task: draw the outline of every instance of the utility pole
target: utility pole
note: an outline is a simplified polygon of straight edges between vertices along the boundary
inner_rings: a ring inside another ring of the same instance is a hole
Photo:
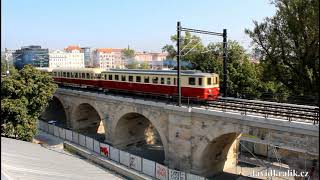
[[[224,89],[224,97],[228,96],[227,95],[227,49],[227,29],[223,29],[223,33],[214,32],[201,30],[197,29],[186,28],[182,27],[180,22],[178,20],[177,25],[177,55],[176,53],[177,59],[177,82],[178,102],[178,106],[181,106],[181,84],[180,79],[181,67],[180,63],[181,53],[180,47],[181,41],[181,31],[187,32],[191,32],[195,33],[211,35],[218,36],[222,36],[223,38],[223,61],[224,83],[223,82]],[[188,52],[185,54],[186,55]]]
[[[10,73],[9,68],[9,62],[7,56],[7,48],[5,48],[5,52],[6,66],[6,70],[7,68],[6,72],[6,76],[9,76]]]
[[[180,44],[181,26],[180,22],[178,20],[177,25],[177,86],[178,90],[177,88],[178,96],[178,106],[181,106],[181,90],[180,73],[181,69],[180,60],[181,53],[180,52]]]
[[[223,96],[226,97],[227,97],[227,29],[223,29],[223,73],[224,79],[223,84],[224,92]]]

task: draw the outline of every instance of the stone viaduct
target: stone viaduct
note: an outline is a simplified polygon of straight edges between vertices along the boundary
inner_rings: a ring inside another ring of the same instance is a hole
[[[180,107],[163,103],[121,97],[59,88],[55,94],[52,102],[43,115],[46,119],[54,118],[65,121],[68,127],[75,130],[86,128],[93,131],[97,131],[100,123],[102,123],[105,130],[105,142],[121,149],[125,149],[127,145],[141,140],[144,136],[145,130],[150,123],[156,130],[162,143],[165,158],[163,163],[172,168],[205,176],[210,176],[221,172],[225,169],[235,165],[239,144],[239,139],[242,134],[247,134],[276,145],[283,146],[294,149],[298,152],[303,152],[307,158],[319,160],[319,142],[319,127],[311,124],[307,124],[291,122],[284,120],[270,119],[262,117],[244,115],[200,108]]]

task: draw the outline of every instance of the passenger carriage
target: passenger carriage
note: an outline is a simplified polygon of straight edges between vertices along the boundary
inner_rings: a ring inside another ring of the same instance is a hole
[[[101,69],[91,68],[69,69],[61,69],[52,69],[51,73],[56,83],[67,86],[73,86],[85,88],[94,88],[103,90],[124,91],[132,93],[145,93],[170,97],[177,96],[177,72],[170,70],[127,70],[113,69],[106,71]],[[189,70],[185,71],[181,71],[181,87],[182,97],[187,97],[201,99],[209,99],[213,100],[218,98],[219,92],[219,77],[217,74],[203,73],[199,71]]]

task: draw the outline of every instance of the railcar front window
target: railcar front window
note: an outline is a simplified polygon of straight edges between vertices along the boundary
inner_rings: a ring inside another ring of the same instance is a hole
[[[189,85],[195,85],[195,78],[191,77],[189,77]]]
[[[154,77],[156,78],[153,78],[153,82],[154,84],[158,84],[158,77]]]
[[[167,84],[170,85],[171,83],[171,78],[167,78]]]
[[[133,82],[133,76],[129,76],[129,81],[132,82]]]
[[[216,84],[219,84],[219,79],[220,78],[216,77]]]
[[[202,86],[202,78],[199,78],[198,81],[198,85],[201,86]]]
[[[126,76],[124,75],[122,75],[121,78],[122,81],[126,81]]]
[[[144,77],[144,83],[149,83],[149,77]]]
[[[141,82],[141,76],[136,76],[136,82]]]
[[[207,85],[211,85],[212,83],[211,78],[207,78]]]

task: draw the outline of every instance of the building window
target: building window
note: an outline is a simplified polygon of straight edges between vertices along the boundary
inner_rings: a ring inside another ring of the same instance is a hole
[[[115,75],[115,80],[119,80],[119,75]]]
[[[109,80],[112,80],[112,75],[110,75],[108,76]]]
[[[161,79],[161,84],[165,84],[164,80],[165,82],[165,80],[162,76]]]
[[[144,79],[144,83],[149,83],[149,77],[145,76]]]
[[[141,76],[136,76],[136,82],[141,82]]]
[[[207,78],[207,85],[211,85],[212,84],[211,79],[212,78]]]
[[[189,77],[189,85],[195,85],[195,78],[191,77]]]
[[[129,82],[133,82],[133,76],[129,76]]]
[[[121,79],[122,81],[126,81],[126,76],[125,75],[121,75]]]
[[[170,85],[171,83],[171,78],[167,78],[167,84]]]
[[[158,77],[154,77],[153,79],[153,83],[156,84],[158,84]]]
[[[201,86],[202,86],[202,78],[198,78],[198,85]]]

